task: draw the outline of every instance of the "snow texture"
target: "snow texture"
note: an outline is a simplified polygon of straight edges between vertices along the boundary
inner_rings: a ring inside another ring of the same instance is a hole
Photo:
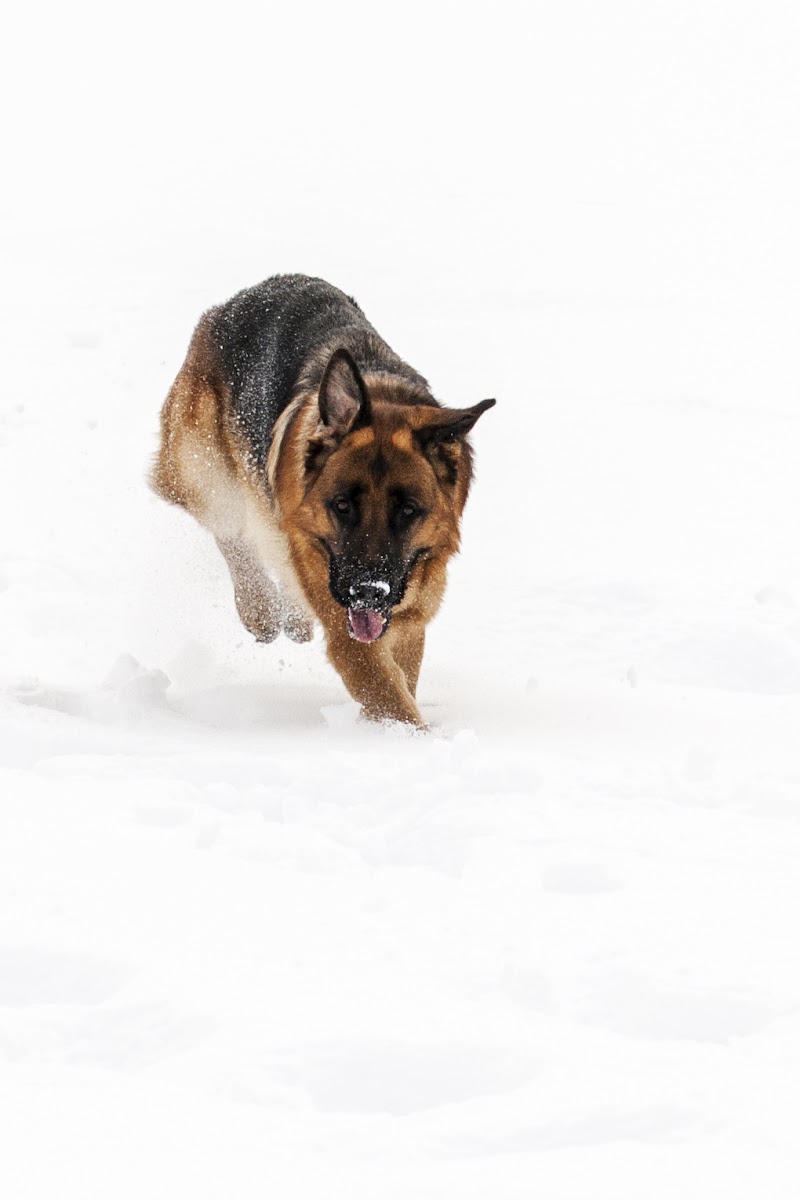
[[[123,14],[79,3],[12,13],[1,85],[6,114],[0,223],[4,347],[0,423],[0,1192],[7,1200],[256,1200],[530,1200],[798,1197],[800,1066],[800,471],[799,33],[793,6],[767,3],[404,5],[385,15],[373,5],[197,8],[145,4]],[[454,407],[499,398],[475,431],[477,475],[445,604],[431,630],[419,695],[432,735],[363,725],[316,641],[257,645],[237,622],[225,568],[209,536],[144,488],[160,408],[201,311],[278,270],[320,275],[356,297],[376,329]]]

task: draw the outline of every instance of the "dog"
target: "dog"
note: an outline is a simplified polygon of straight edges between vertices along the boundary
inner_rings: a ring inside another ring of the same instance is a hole
[[[439,609],[445,587],[447,562],[459,547],[459,523],[471,484],[473,455],[466,435],[494,398],[460,410],[440,406],[425,380],[384,343],[354,300],[321,279],[286,274],[273,277],[203,314],[161,413],[161,439],[150,481],[155,493],[186,510],[213,534],[230,570],[239,619],[259,641],[270,642],[282,631],[299,643],[311,639],[315,619],[324,629],[328,657],[366,718],[426,727],[415,699],[427,624]]]

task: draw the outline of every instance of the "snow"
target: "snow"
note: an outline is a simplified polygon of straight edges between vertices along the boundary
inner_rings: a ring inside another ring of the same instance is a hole
[[[144,6],[122,26],[88,3],[30,16],[18,11],[1,87],[7,90],[2,209],[4,368],[0,428],[0,1194],[18,1200],[216,1197],[621,1200],[798,1195],[800,721],[800,381],[796,350],[800,295],[797,34],[791,6],[614,3],[406,9],[392,21],[357,3],[279,13]],[[202,309],[279,270],[319,274],[354,295],[381,334],[455,407],[498,396],[473,433],[478,473],[444,607],[431,629],[419,692],[432,735],[363,725],[319,643],[257,645],[238,624],[224,565],[208,535],[145,490],[160,408]]]

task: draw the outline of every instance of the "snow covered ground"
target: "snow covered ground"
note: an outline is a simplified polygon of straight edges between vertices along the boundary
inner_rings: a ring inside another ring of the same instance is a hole
[[[263,1197],[603,1200],[798,1196],[800,1072],[800,367],[796,350],[800,299],[798,42],[789,5],[499,5],[473,10],[443,3],[384,17],[356,4],[278,13],[140,8],[125,22],[87,4],[20,16],[3,81],[18,116],[5,132],[2,216],[4,371],[0,418],[0,1194],[10,1200]],[[445,605],[430,634],[419,696],[435,733],[421,737],[362,725],[319,644],[257,646],[237,623],[224,567],[209,537],[143,486],[160,407],[201,309],[281,269],[320,274],[355,294],[379,330],[454,405],[499,398],[475,431],[478,473]]]

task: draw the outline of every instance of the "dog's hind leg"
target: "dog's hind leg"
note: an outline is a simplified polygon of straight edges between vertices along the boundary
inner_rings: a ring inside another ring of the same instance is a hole
[[[278,590],[247,544],[241,540],[216,538],[217,543],[227,563],[233,584],[236,607],[242,623],[259,642],[272,642],[281,630],[281,602]]]

